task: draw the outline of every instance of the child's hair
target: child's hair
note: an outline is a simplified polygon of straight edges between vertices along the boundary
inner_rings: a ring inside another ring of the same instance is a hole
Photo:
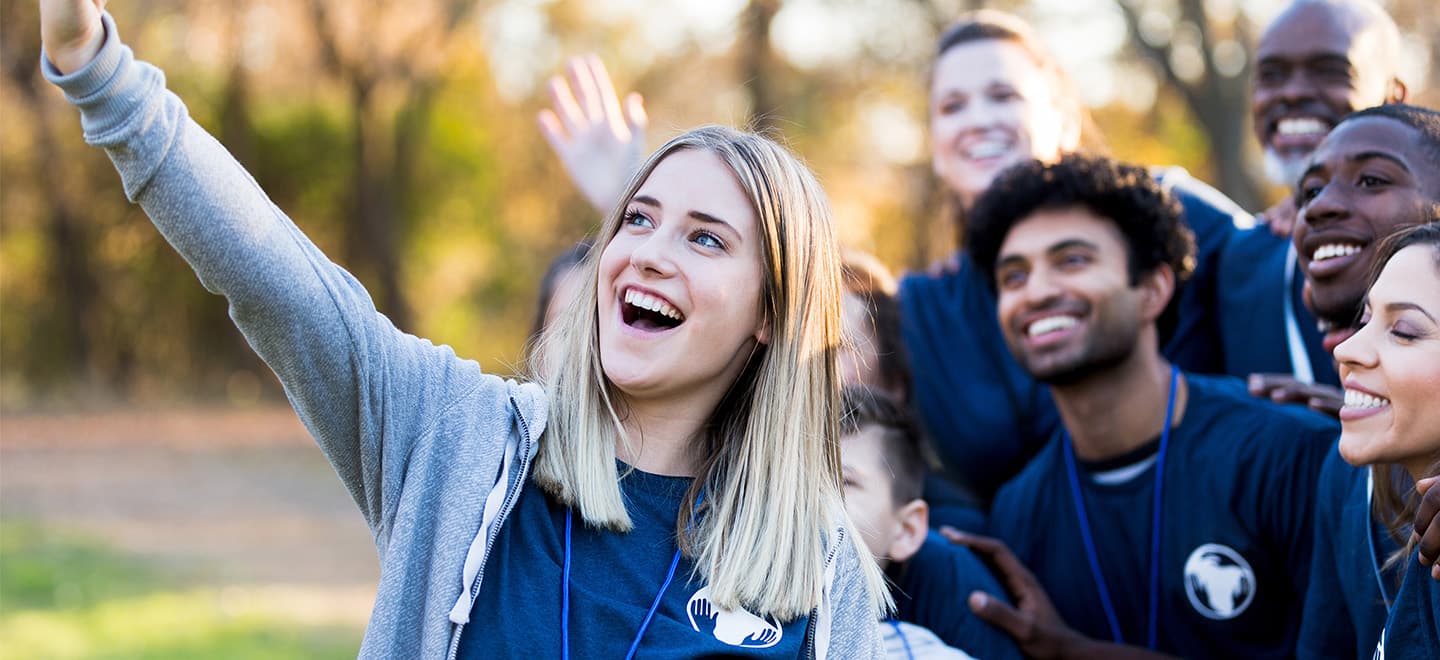
[[[1388,568],[1414,553],[1416,543],[1410,531],[1419,505],[1419,497],[1410,474],[1399,464],[1375,464],[1370,467],[1373,486],[1371,505],[1375,518],[1384,524],[1393,538],[1402,548],[1385,560]],[[1436,277],[1440,280],[1440,210],[1425,223],[1402,230],[1383,239],[1377,249],[1377,256],[1366,290],[1372,288],[1384,267],[1399,251],[1412,246],[1428,246],[1432,251],[1436,268]],[[1440,473],[1440,456],[1431,464],[1428,473],[1429,477]]]
[[[768,344],[758,344],[747,365],[708,419],[696,451],[702,458],[696,478],[680,507],[675,529],[682,550],[695,560],[696,573],[706,581],[716,605],[792,620],[821,605],[829,540],[841,526],[850,530],[844,542],[862,559],[867,556],[844,511],[838,442],[840,417],[838,351],[841,340],[840,259],[827,200],[813,174],[783,147],[757,134],[711,126],[685,132],[657,150],[635,175],[622,199],[631,200],[658,163],[679,150],[700,150],[714,155],[728,166],[756,213],[764,286],[759,306],[770,329]],[[619,486],[616,445],[634,448],[620,420],[625,413],[625,398],[605,377],[599,349],[596,286],[600,253],[618,232],[627,204],[621,204],[608,216],[581,271],[584,283],[575,304],[543,333],[540,349],[531,352],[531,372],[548,390],[552,406],[533,472],[536,482],[560,502],[577,510],[587,524],[623,532],[632,526]],[[890,606],[878,567],[865,558],[862,565],[877,617]],[[694,504],[701,491],[706,495],[698,512]]]
[[[560,280],[567,274],[579,267],[590,253],[592,246],[591,241],[585,240],[576,243],[555,257],[548,267],[541,280],[537,305],[530,336],[532,342],[538,339],[545,327],[546,316]]]
[[[917,423],[907,410],[883,391],[861,385],[847,385],[842,392],[844,415],[841,420],[841,436],[856,434],[872,426],[881,429],[883,455],[892,477],[891,487],[894,506],[899,507],[922,497],[924,480],[933,462],[929,448]]]
[[[874,340],[880,386],[903,402],[909,399],[910,376],[907,353],[904,349],[900,326],[900,314],[898,301],[895,295],[897,285],[893,275],[873,255],[855,250],[844,250],[842,267],[842,283],[846,292],[860,298],[869,314],[869,329]]]

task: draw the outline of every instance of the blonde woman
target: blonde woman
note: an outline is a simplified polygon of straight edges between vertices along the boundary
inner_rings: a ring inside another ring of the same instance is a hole
[[[880,657],[876,620],[886,605],[878,571],[847,530],[841,496],[838,432],[839,261],[824,196],[810,173],[783,149],[760,137],[719,128],[696,129],[669,142],[648,160],[608,218],[584,264],[581,296],[546,333],[533,383],[503,382],[445,348],[402,333],[378,313],[360,283],[321,254],[216,141],[195,124],[156,68],[135,60],[99,0],[41,0],[44,72],[79,107],[87,141],[108,151],[132,200],[138,202],[211,290],[227,297],[236,325],[282,380],[295,409],[336,468],[371,527],[383,567],[362,657],[697,657]]]

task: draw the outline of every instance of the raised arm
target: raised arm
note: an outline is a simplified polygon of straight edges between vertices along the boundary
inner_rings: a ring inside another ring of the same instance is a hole
[[[602,62],[595,54],[571,59],[567,68],[567,77],[555,76],[548,82],[553,107],[539,112],[537,119],[542,133],[564,166],[571,179],[594,208],[603,215],[609,213],[617,205],[631,176],[639,169],[645,154],[645,130],[649,122],[639,93],[628,94],[623,105]]]
[[[280,378],[295,409],[330,460],[382,543],[396,503],[409,449],[455,395],[477,386],[479,366],[456,359],[450,350],[401,333],[379,313],[360,283],[327,259],[273,203],[228,152],[192,120],[180,99],[165,89],[163,72],[133,58],[99,0],[41,0],[44,74],[80,109],[86,142],[105,148],[121,176],[127,197],[141,205],[163,235],[190,264],[206,288],[227,298],[231,316],[252,346]]]

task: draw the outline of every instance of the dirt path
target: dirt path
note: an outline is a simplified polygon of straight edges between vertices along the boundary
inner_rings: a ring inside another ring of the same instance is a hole
[[[0,518],[84,533],[122,549],[154,558],[201,582],[224,586],[271,586],[296,587],[351,600],[359,597],[362,616],[368,609],[378,574],[374,547],[364,522],[340,482],[288,407],[248,410],[131,411],[83,416],[7,416],[0,420]]]

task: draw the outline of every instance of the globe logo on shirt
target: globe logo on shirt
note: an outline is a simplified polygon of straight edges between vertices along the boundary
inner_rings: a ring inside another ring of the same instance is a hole
[[[1256,580],[1252,568],[1240,554],[1228,546],[1211,543],[1199,546],[1189,556],[1184,567],[1184,580],[1186,593],[1192,606],[1198,612],[1209,619],[1224,620],[1233,618],[1244,612],[1252,602],[1256,589]]]
[[[747,648],[768,648],[780,643],[784,630],[773,617],[767,621],[743,609],[727,610],[716,606],[709,597],[708,585],[695,593],[689,601],[686,607],[692,627],[696,632],[711,632],[717,640],[729,645]],[[702,625],[707,629],[702,631]]]

